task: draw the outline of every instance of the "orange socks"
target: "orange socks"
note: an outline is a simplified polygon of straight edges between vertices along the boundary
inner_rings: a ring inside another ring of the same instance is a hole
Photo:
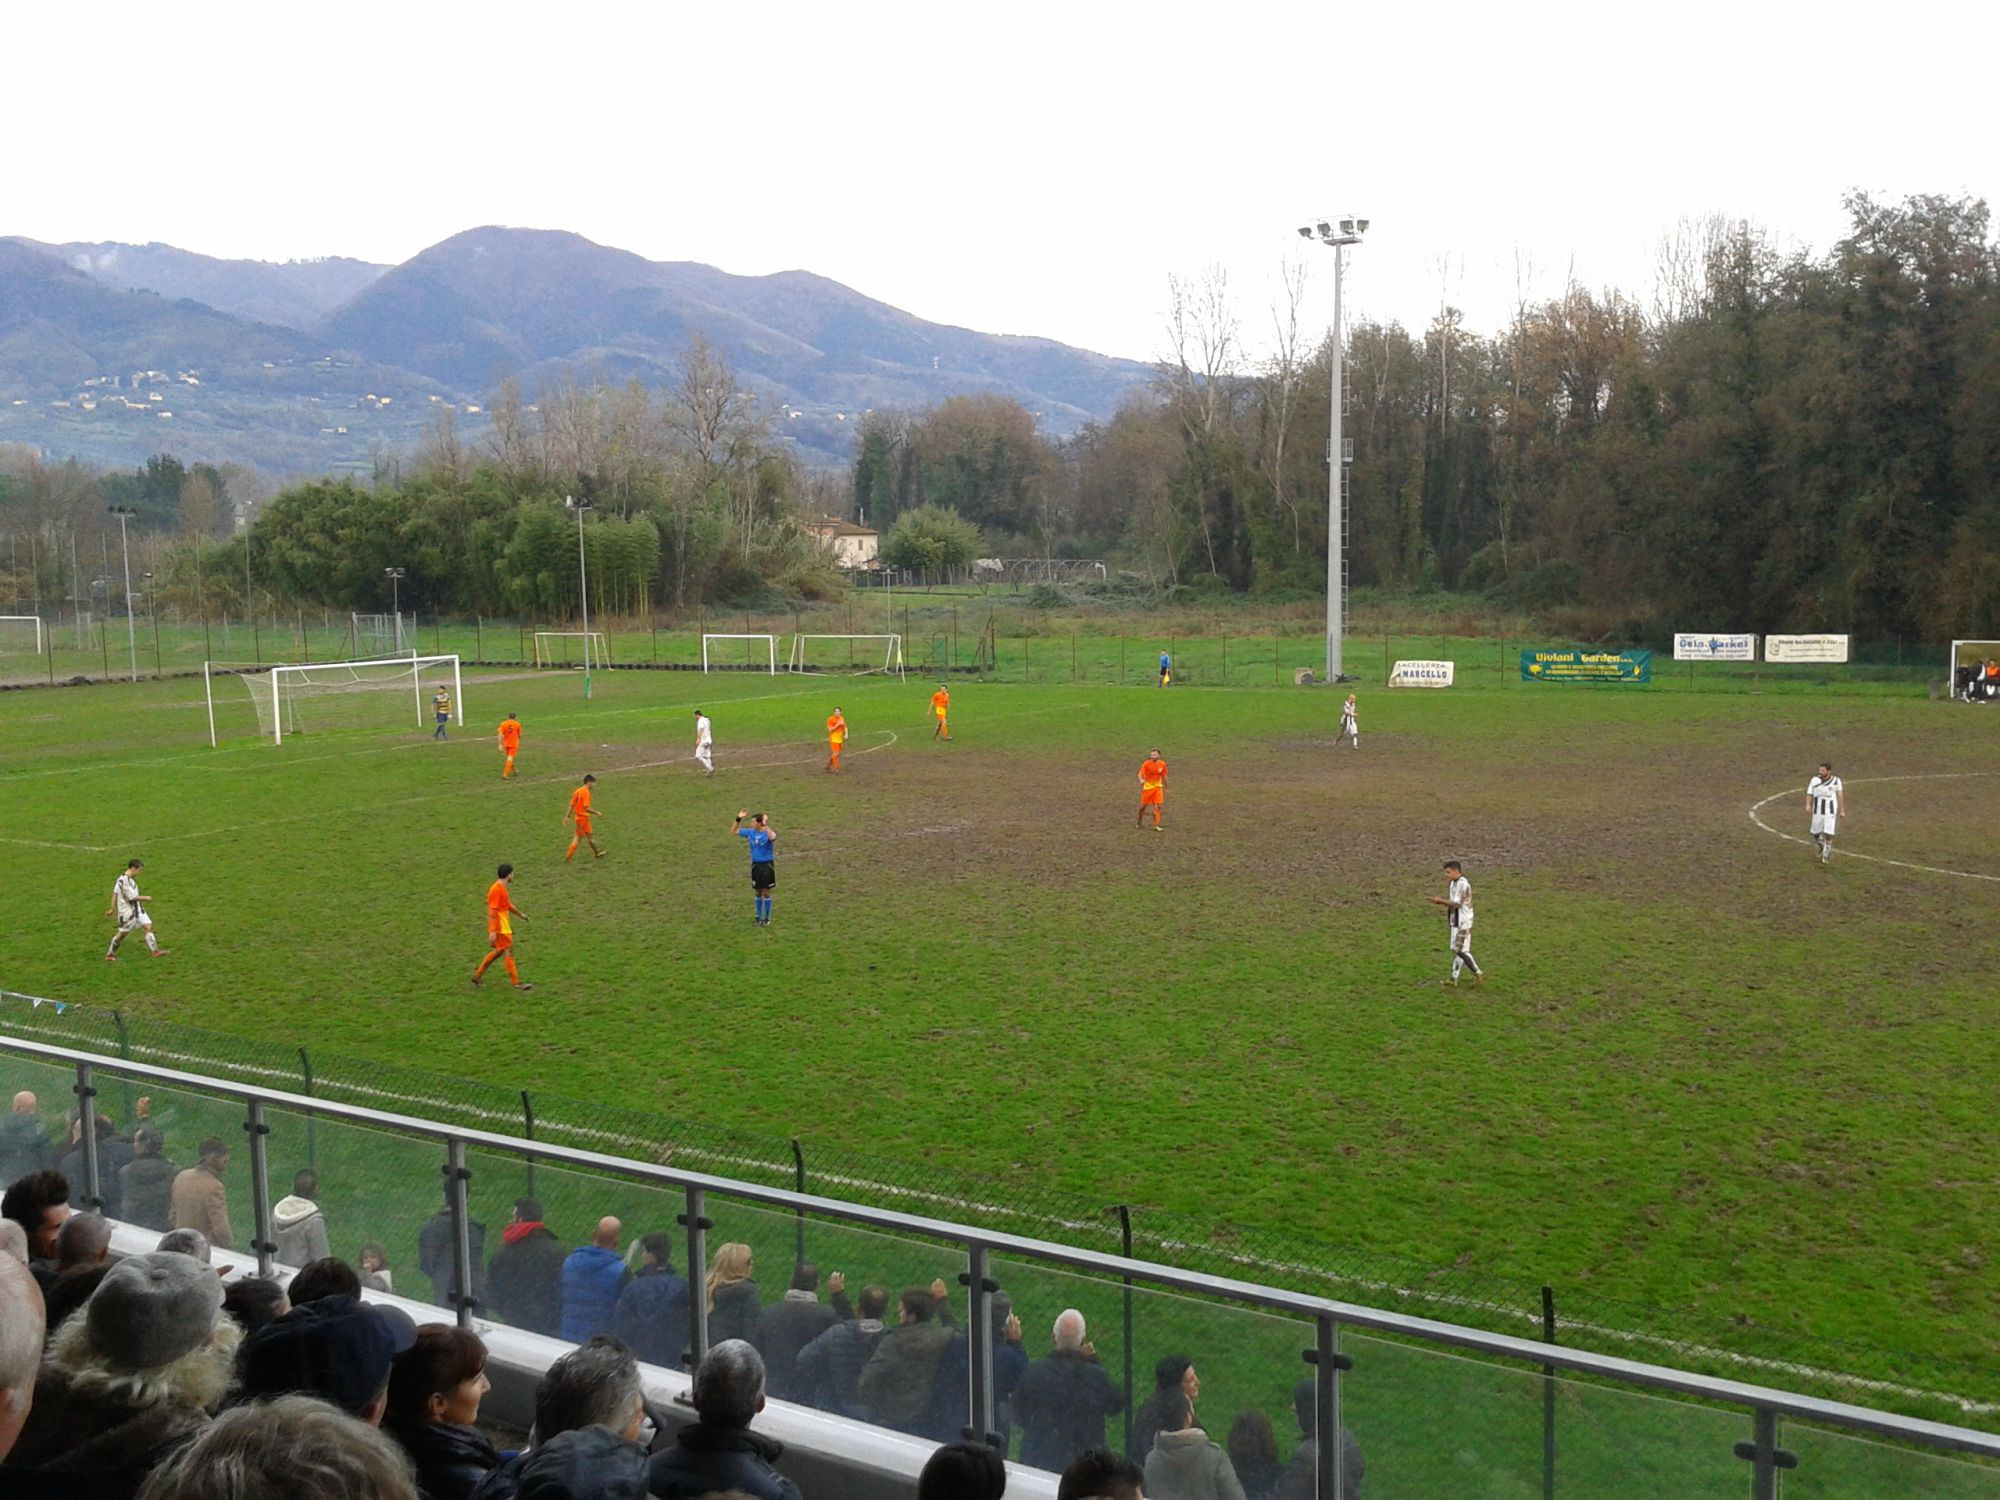
[[[517,967],[511,951],[504,954],[504,965],[511,981],[517,985],[521,982]]]

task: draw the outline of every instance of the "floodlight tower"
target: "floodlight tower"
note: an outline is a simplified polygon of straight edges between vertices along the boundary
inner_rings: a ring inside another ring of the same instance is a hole
[[[1347,469],[1351,461],[1343,435],[1344,333],[1342,319],[1342,303],[1345,249],[1361,243],[1371,221],[1349,216],[1334,222],[1322,219],[1298,229],[1300,236],[1331,247],[1335,256],[1329,441],[1328,445],[1329,497],[1327,562],[1326,682],[1343,681],[1342,644],[1343,640],[1346,566],[1345,553],[1345,525],[1347,510]]]
[[[591,638],[589,625],[588,602],[587,567],[583,526],[585,513],[593,508],[591,500],[566,495],[564,504],[576,517],[578,528],[580,591],[582,607],[585,700],[591,698],[591,679],[590,656]]]
[[[401,641],[399,593],[400,583],[407,575],[406,567],[393,566],[384,568],[384,574],[392,583],[392,615],[394,635],[394,648],[400,648]]]

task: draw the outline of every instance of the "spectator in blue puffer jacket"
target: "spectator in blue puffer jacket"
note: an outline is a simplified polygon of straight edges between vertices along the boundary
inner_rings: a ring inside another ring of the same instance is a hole
[[[619,1296],[612,1331],[640,1360],[672,1369],[681,1369],[688,1346],[691,1310],[690,1284],[672,1269],[673,1234],[663,1231],[646,1234],[639,1240],[643,1263]]]
[[[575,1249],[563,1263],[561,1278],[562,1296],[561,1338],[579,1344],[598,1334],[611,1333],[620,1295],[628,1275],[618,1248],[623,1225],[615,1216],[599,1220],[589,1245]]]

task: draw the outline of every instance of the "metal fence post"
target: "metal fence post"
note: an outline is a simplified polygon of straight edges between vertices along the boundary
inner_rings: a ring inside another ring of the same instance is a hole
[[[532,1141],[535,1137],[534,1131],[535,1121],[531,1098],[527,1090],[522,1090],[519,1095],[522,1108],[524,1138]],[[525,1196],[536,1197],[536,1159],[532,1154],[524,1158],[525,1168]]]
[[[1778,1471],[1797,1468],[1797,1456],[1777,1446],[1777,1413],[1772,1408],[1760,1406],[1753,1409],[1753,1441],[1736,1443],[1733,1449],[1735,1456],[1753,1464],[1752,1500],[1778,1500]]]
[[[128,1025],[124,1013],[114,1009],[113,1019],[119,1055],[126,1062],[131,1062],[131,1050]],[[120,1077],[124,1106],[123,1117],[136,1122],[136,1108],[132,1080],[128,1074]]]
[[[1316,1317],[1316,1345],[1302,1353],[1314,1371],[1315,1500],[1338,1500],[1343,1492],[1343,1445],[1341,1441],[1339,1374],[1352,1367],[1352,1361],[1338,1352],[1338,1325],[1331,1315],[1322,1314]]]
[[[795,1210],[795,1267],[806,1262],[806,1216],[803,1209]],[[795,1165],[795,1188],[801,1194],[806,1193],[806,1172],[801,1143],[794,1137],[791,1144]]]
[[[707,1263],[706,1234],[714,1225],[705,1215],[705,1190],[691,1185],[685,1189],[685,1211],[678,1217],[686,1232],[687,1262],[691,1296],[690,1341],[690,1361],[697,1366],[709,1348],[709,1312],[705,1281]]]
[[[470,1328],[476,1303],[470,1242],[470,1221],[467,1186],[470,1174],[466,1164],[466,1149],[463,1141],[454,1137],[447,1140],[447,1162],[444,1168],[448,1208],[452,1223],[455,1284],[447,1299],[455,1309],[457,1325],[462,1328]]]
[[[308,1167],[317,1173],[316,1147],[316,1115],[308,1111],[306,1120]],[[312,1095],[314,1082],[312,1069],[307,1049],[302,1046],[298,1049],[302,1083],[301,1092],[308,1096]]]
[[[969,1365],[969,1424],[962,1434],[969,1440],[999,1447],[994,1401],[992,1297],[999,1287],[990,1274],[990,1252],[983,1244],[969,1244],[969,1266],[963,1280],[969,1289],[968,1323]]]
[[[268,1143],[269,1126],[264,1121],[262,1100],[251,1098],[247,1104],[247,1115],[243,1128],[249,1137],[251,1157],[253,1238],[251,1247],[258,1257],[258,1276],[268,1278],[272,1275],[275,1244],[272,1239],[271,1206],[269,1186]]]
[[[1556,1492],[1556,1411],[1557,1393],[1556,1368],[1545,1363],[1543,1370],[1543,1467],[1542,1492],[1545,1500],[1554,1500]],[[1545,1284],[1541,1289],[1543,1342],[1551,1344],[1557,1343],[1553,1288]]]
[[[78,1102],[78,1117],[84,1154],[85,1180],[83,1197],[86,1207],[92,1211],[103,1212],[100,1176],[99,1147],[96,1134],[96,1091],[93,1065],[79,1062],[76,1069],[77,1079],[73,1089]]]

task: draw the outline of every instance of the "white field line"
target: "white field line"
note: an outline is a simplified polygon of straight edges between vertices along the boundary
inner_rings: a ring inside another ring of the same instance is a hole
[[[1963,871],[1868,854],[1847,848],[1835,847],[1832,853],[1837,857],[1857,859],[1921,872],[1999,884],[2000,875]],[[1749,817],[1758,827],[1783,839],[1811,847],[1814,841],[1772,827],[1760,815],[1763,808],[1780,798],[1805,795],[1801,788],[1781,791],[1761,799],[1749,809]],[[1970,779],[2000,776],[2000,771],[1993,772],[1927,773],[1850,779],[1855,785],[1893,782]]]
[[[2000,1412],[2000,1405],[1978,1402],[1930,1389],[1841,1373],[1793,1361],[1747,1354],[1604,1325],[1570,1320],[1564,1325],[1609,1340],[1678,1352],[1740,1368],[1837,1383],[1901,1398],[1939,1400],[1968,1415],[1987,1416]],[[1501,1313],[1534,1327],[1539,1315],[1468,1297],[1440,1294],[1376,1279],[1337,1274],[1302,1262],[1271,1259],[1158,1236],[1141,1235],[1164,1252],[1217,1258],[1258,1271],[1338,1283],[1399,1300]],[[884,1183],[848,1174],[813,1172],[813,1182],[884,1196],[932,1203],[964,1215],[997,1220],[1016,1216],[1019,1211],[962,1197]],[[549,1136],[565,1135],[586,1142],[610,1142],[628,1148],[640,1160],[654,1160],[662,1142],[621,1133],[594,1130],[559,1122],[537,1122]],[[361,1083],[342,1083],[339,1091],[408,1106],[435,1108],[441,1101]],[[135,1060],[213,1066],[213,1059],[147,1045],[135,1050]],[[782,1172],[783,1162],[702,1150],[704,1158],[732,1166]],[[295,1071],[233,1062],[230,1070],[297,1085]],[[473,1105],[451,1104],[460,1113],[499,1124],[518,1123],[516,1114]],[[1065,1229],[1103,1231],[1104,1221],[1055,1218],[1051,1221]]]
[[[95,846],[83,844],[39,840],[0,835],[0,843],[72,852],[86,852],[97,854],[108,852],[108,846]]]

